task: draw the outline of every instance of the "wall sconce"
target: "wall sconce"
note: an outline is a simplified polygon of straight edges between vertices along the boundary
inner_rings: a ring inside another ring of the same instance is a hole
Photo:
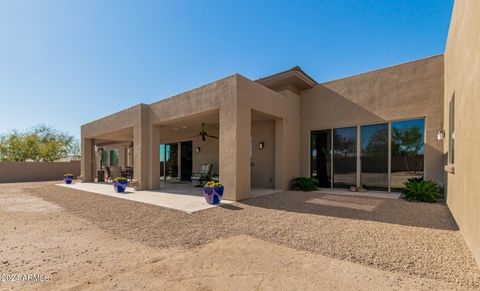
[[[441,129],[443,130],[439,130],[437,133],[437,140],[442,141],[440,140],[444,140],[445,136],[445,130]]]
[[[196,147],[195,152],[198,153],[202,150],[201,149],[200,147]]]
[[[264,142],[260,142],[259,145],[259,149],[262,150],[263,150],[265,145]]]

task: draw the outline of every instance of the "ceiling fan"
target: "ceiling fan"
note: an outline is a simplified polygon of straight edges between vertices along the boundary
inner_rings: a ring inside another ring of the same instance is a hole
[[[205,131],[205,123],[201,123],[202,127],[201,132],[197,135],[193,137],[198,137],[199,135],[202,139],[202,141],[205,141],[207,137],[218,139],[218,137],[210,135]]]

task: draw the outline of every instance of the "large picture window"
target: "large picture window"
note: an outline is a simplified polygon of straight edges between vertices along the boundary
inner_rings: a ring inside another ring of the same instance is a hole
[[[451,100],[449,104],[449,150],[448,154],[449,164],[454,164],[454,152],[455,132],[455,95],[453,95]]]
[[[110,166],[117,167],[119,164],[119,153],[117,149],[115,149],[110,151]]]
[[[107,151],[103,151],[102,153],[101,160],[102,158],[101,163],[102,165],[100,166],[110,166],[109,161],[109,152]]]

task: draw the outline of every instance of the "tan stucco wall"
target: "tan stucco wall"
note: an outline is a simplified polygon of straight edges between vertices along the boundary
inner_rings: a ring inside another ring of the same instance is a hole
[[[257,188],[275,188],[275,120],[265,121],[254,123],[252,125],[252,156],[251,161],[252,165],[251,170],[251,186]],[[264,142],[264,148],[260,150],[259,145],[260,142]]]
[[[62,180],[65,173],[72,173],[76,179],[80,174],[80,161],[72,161],[70,162],[0,162],[0,183],[24,182],[43,181],[49,181]]]
[[[437,132],[443,128],[443,56],[436,56],[379,70],[321,84],[311,89],[301,92],[301,175],[310,176],[310,156],[309,152],[310,140],[310,130],[316,130],[385,122],[412,118],[425,117],[426,121],[425,172],[425,177],[443,183],[443,174],[442,170],[443,158],[443,143],[437,140]]]
[[[448,173],[448,180],[447,203],[468,245],[480,265],[480,133],[480,1],[474,0],[459,0],[455,1],[445,55],[445,127],[447,131],[445,142],[445,153],[448,149],[448,105],[455,92],[455,152],[454,173]]]
[[[242,185],[248,188],[251,184],[251,171],[249,157],[249,151],[251,131],[251,120],[252,110],[266,114],[275,120],[275,189],[288,189],[288,184],[291,179],[299,175],[299,156],[300,140],[299,136],[300,128],[300,97],[291,91],[276,92],[239,75],[237,87],[238,89],[238,110],[239,118],[238,123],[240,127],[238,138],[241,148],[242,162],[237,172],[242,173]]]

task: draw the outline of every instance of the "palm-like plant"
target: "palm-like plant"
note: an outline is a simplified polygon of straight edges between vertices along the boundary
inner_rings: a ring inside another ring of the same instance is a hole
[[[402,191],[405,196],[405,199],[411,201],[432,202],[436,202],[436,198],[437,199],[441,197],[439,185],[435,182],[429,180],[427,181],[423,179],[416,178],[407,180],[404,184],[405,185]]]

